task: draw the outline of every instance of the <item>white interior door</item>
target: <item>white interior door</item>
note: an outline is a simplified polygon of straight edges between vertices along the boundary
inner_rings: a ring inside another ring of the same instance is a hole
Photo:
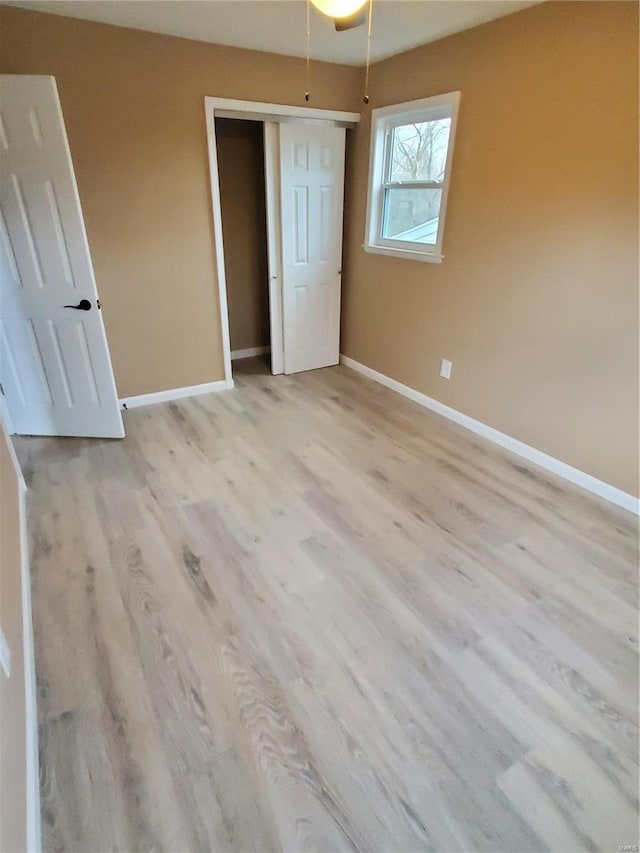
[[[345,129],[319,123],[284,123],[280,125],[280,156],[284,345],[284,370],[286,374],[337,364],[339,360],[340,308],[345,139]]]
[[[124,432],[80,203],[60,104],[54,77],[0,75],[0,377],[13,429],[21,434],[122,437]]]

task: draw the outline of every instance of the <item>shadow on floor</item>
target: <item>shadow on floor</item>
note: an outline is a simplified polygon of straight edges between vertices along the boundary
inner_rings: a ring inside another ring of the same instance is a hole
[[[265,355],[235,360],[232,363],[232,373],[234,377],[262,375],[271,375],[271,369],[270,354]]]

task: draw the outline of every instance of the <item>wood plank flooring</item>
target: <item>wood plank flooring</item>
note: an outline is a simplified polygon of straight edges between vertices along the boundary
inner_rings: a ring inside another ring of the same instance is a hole
[[[540,851],[617,850],[638,843],[638,538],[635,518],[542,472],[344,367],[274,378],[253,360],[235,364],[236,390],[128,411],[125,441],[17,439],[28,485],[40,728],[43,837],[46,851]]]

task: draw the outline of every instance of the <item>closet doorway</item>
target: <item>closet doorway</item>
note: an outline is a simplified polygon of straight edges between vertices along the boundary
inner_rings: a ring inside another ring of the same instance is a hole
[[[253,359],[242,368],[262,370],[265,363],[270,366],[269,290],[265,185],[264,142],[263,122],[228,118],[215,118],[222,226],[232,368],[239,367],[233,362]]]
[[[206,97],[205,106],[211,177],[212,202],[226,385],[232,387],[232,357],[267,356],[271,373],[292,373],[339,363],[339,345],[345,133],[359,121],[359,114],[219,99]]]

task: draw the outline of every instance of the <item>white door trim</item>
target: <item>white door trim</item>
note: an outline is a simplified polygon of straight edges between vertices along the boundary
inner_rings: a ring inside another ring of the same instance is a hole
[[[27,489],[23,474],[6,424],[5,416],[0,410],[0,430],[4,435],[12,465],[18,483],[19,497],[19,539],[23,633],[23,669],[25,700],[26,820],[26,840],[28,853],[38,853],[42,850],[41,835],[41,810],[39,776],[39,746],[35,657],[31,596],[31,586],[26,498]]]
[[[300,106],[248,101],[205,96],[205,108],[209,107],[215,112],[230,111],[254,115],[246,115],[242,117],[249,118],[258,117],[262,120],[267,120],[264,116],[303,119],[317,119],[335,122],[358,123],[360,119],[360,113],[306,107]]]
[[[229,99],[205,96],[204,101],[211,190],[215,259],[218,284],[219,307],[226,388],[233,388],[226,277],[225,270],[220,190],[215,127],[215,112],[232,111],[240,114],[240,118],[268,121],[273,121],[278,118],[309,119],[349,123],[357,123],[361,120],[359,113],[277,104]]]
[[[283,315],[282,242],[281,219],[279,214],[280,208],[279,151],[279,127],[277,123],[264,121],[264,155],[268,262],[269,313],[271,352],[271,366],[272,374],[276,375],[284,373],[284,322]]]
[[[228,309],[222,225],[221,204],[215,125],[214,109],[210,101],[215,100],[205,96],[205,110],[212,205],[215,260],[218,283],[218,292],[225,381],[227,389],[233,388]]]

